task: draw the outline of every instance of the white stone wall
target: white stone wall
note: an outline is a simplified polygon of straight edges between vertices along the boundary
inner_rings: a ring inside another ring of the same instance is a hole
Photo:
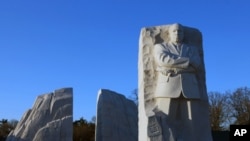
[[[34,104],[32,109],[30,109],[25,113],[15,129],[15,130],[10,133],[6,141],[72,141],[73,137],[73,117],[72,119],[73,111],[73,88],[63,88],[54,91],[53,93],[44,94],[38,96]]]

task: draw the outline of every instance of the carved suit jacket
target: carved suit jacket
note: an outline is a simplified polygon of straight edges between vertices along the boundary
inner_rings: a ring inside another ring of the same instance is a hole
[[[155,95],[155,97],[163,97],[176,98],[180,96],[182,93],[185,98],[199,99],[200,98],[200,94],[199,90],[197,77],[196,74],[199,69],[201,62],[197,48],[195,47],[184,44],[182,44],[180,49],[178,51],[178,48],[172,44],[166,43],[162,43],[164,44],[156,44],[154,47],[154,55],[155,61],[158,67],[157,69],[158,73],[158,78],[156,86]]]

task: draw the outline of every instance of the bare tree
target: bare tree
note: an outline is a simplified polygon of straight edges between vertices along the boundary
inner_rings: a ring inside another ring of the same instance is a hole
[[[228,96],[225,94],[224,94],[217,92],[210,92],[208,93],[209,99],[209,109],[210,115],[211,127],[213,131],[221,131],[227,129],[230,123],[230,110],[228,104]]]
[[[134,89],[129,97],[129,99],[133,100],[136,105],[138,105],[138,89],[136,89],[138,88]]]
[[[16,126],[17,126],[18,122],[18,120],[14,119],[13,119],[9,121],[9,123],[13,128],[14,130]]]
[[[95,124],[96,122],[96,116],[93,116],[91,119],[91,123]]]
[[[236,89],[230,97],[230,104],[232,107],[233,108],[232,113],[232,117],[236,119],[235,120],[234,124],[241,125],[250,125],[250,89],[246,87],[244,87]]]

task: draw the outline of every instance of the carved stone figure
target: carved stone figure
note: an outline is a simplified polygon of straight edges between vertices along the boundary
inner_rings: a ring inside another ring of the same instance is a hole
[[[209,119],[208,106],[208,101],[205,80],[205,70],[203,57],[202,38],[201,34],[197,29],[181,26],[183,25],[177,23],[171,25],[151,27],[142,29],[140,38],[139,67],[139,141],[143,141],[147,140],[154,141],[212,141]]]

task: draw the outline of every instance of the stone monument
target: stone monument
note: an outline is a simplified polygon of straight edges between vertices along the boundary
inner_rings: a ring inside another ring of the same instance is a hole
[[[72,115],[73,111],[72,107],[73,103],[73,88],[63,88],[54,91],[53,93],[44,94],[37,97],[32,109],[29,109],[23,116],[14,130],[10,132],[8,136],[6,141],[72,141],[73,137],[73,120]]]
[[[138,119],[137,115],[138,115],[137,107],[133,101],[128,99],[124,96],[113,91],[108,90],[104,89],[100,89],[98,93],[97,104],[97,109],[96,130],[96,141],[138,141]]]
[[[202,41],[202,35],[200,31],[194,28],[183,26],[180,24],[176,23],[174,24],[143,28],[140,35],[139,50],[139,97],[139,141],[212,141],[211,131],[209,119],[208,102],[205,79],[205,70]]]

